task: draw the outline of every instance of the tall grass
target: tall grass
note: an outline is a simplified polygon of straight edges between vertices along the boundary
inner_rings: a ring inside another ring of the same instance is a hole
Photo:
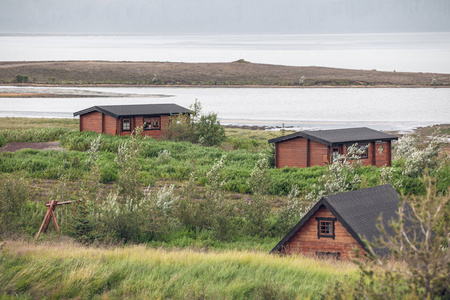
[[[46,118],[33,118],[11,117],[2,117],[0,120],[0,130],[9,129],[7,130],[30,129],[36,129],[52,127],[58,127],[72,129],[79,129],[79,119]]]
[[[0,130],[0,137],[3,137],[4,140],[9,143],[12,142],[46,142],[58,140],[64,135],[71,131],[70,129],[57,127],[49,127],[47,128],[31,129],[9,130]]]
[[[85,247],[67,242],[32,244],[24,242],[7,241],[0,259],[0,291],[4,294],[28,295],[34,298],[108,298],[155,299],[160,298],[183,299],[209,298],[214,299],[319,299],[328,287],[337,280],[356,281],[358,276],[357,267],[351,263],[341,262],[321,261],[297,256],[281,257],[259,252],[235,251],[213,252],[199,252],[191,250],[181,250],[169,251],[161,249],[149,249],[144,246],[132,246],[108,248]]]

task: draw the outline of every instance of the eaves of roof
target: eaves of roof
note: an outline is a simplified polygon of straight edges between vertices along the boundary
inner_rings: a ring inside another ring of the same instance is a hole
[[[324,144],[328,146],[334,146],[339,144],[354,143],[360,143],[371,142],[380,140],[384,141],[391,140],[397,140],[398,138],[394,136],[389,137],[375,138],[370,138],[344,139],[337,141],[339,142],[334,142],[311,135],[305,132],[297,132],[292,134],[268,140],[268,143],[278,143],[286,141],[297,138],[304,138]]]
[[[277,143],[282,142],[300,137],[309,139],[323,144],[331,146],[334,143],[329,142],[329,141],[312,136],[307,134],[303,132],[297,132],[292,134],[268,140],[268,143]]]
[[[103,109],[102,108],[97,106],[94,106],[89,108],[73,113],[74,116],[87,114],[96,111],[98,111],[110,116],[111,116],[117,119],[120,116],[118,115],[113,113],[107,110]]]

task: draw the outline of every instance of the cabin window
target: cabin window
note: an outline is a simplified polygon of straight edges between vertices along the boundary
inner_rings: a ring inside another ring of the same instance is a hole
[[[338,159],[339,155],[339,147],[333,147],[332,154],[332,160],[333,162]]]
[[[146,130],[160,130],[161,128],[161,122],[160,117],[144,117],[143,124],[143,129]]]
[[[335,238],[335,224],[336,218],[321,218],[317,217],[316,219],[318,223],[317,222],[318,235],[318,239],[323,238]]]
[[[127,118],[125,119],[123,119],[122,124],[122,131],[131,131],[131,119]]]
[[[315,252],[316,256],[321,259],[329,259],[329,258],[338,260],[340,255],[340,253],[338,252]]]
[[[369,144],[367,143],[360,143],[362,144],[355,143],[357,144],[353,144],[353,145],[359,153],[359,150],[362,150],[362,152],[359,156],[360,159],[367,159],[368,157],[368,152]],[[347,145],[347,150],[348,148],[348,147],[353,146],[350,144]]]

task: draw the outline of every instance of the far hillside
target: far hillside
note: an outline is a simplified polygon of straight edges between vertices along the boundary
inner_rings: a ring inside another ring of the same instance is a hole
[[[300,67],[251,63],[241,59],[230,63],[189,63],[167,62],[119,62],[97,61],[61,61],[39,62],[0,62],[0,84],[23,84],[80,85],[132,85],[167,86],[259,86],[324,87],[348,86],[357,87],[450,87],[450,74],[397,72],[393,70],[389,72],[373,70],[353,70],[310,66]]]

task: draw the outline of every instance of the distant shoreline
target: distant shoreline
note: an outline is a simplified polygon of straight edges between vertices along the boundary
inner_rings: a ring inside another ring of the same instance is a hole
[[[54,61],[16,62],[0,62],[0,85],[37,86],[76,87],[193,87],[267,88],[363,88],[427,88],[450,87],[450,74],[432,73],[390,72],[371,70],[356,70],[321,67],[301,67],[250,63],[243,60],[229,63],[187,63],[165,62],[121,62],[99,61]],[[15,97],[13,94],[0,97]],[[46,97],[46,95],[38,96],[35,97]]]

